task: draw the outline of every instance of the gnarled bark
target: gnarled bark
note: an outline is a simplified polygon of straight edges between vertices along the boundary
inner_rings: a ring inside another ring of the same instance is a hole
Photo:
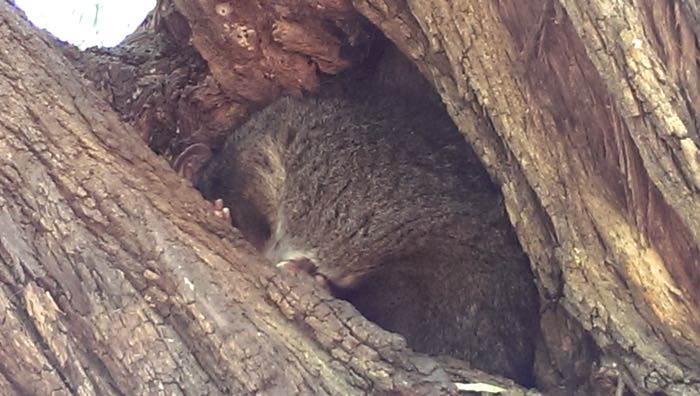
[[[313,393],[449,392],[459,370],[412,353],[397,339],[363,320],[350,305],[330,298],[307,283],[281,276],[266,266],[235,232],[211,217],[198,195],[134,139],[138,131],[169,158],[193,143],[215,144],[239,120],[280,93],[315,87],[317,69],[332,73],[362,60],[372,33],[350,6],[363,14],[416,63],[437,89],[450,113],[503,193],[511,221],[532,263],[540,294],[542,339],[536,367],[538,387],[556,394],[587,393],[585,383],[598,381],[600,391],[621,381],[635,394],[700,395],[700,221],[697,118],[697,64],[698,6],[691,0],[637,2],[560,0],[494,2],[489,0],[431,1],[356,0],[350,1],[271,2],[232,14],[236,2],[174,2],[160,1],[160,23],[167,35],[161,56],[172,63],[152,74],[133,65],[124,76],[110,67],[94,67],[117,52],[71,55],[91,79],[104,82],[110,103],[136,131],[124,125],[63,60],[48,39],[39,39],[0,4],[0,59],[0,177],[0,255],[4,312],[0,382],[17,393],[152,393],[300,392]],[[163,34],[146,31],[130,42],[164,39]],[[132,63],[143,66],[155,56],[150,52]],[[127,47],[114,65],[138,52]],[[114,95],[121,82],[139,82]]]
[[[2,95],[0,117],[0,262],[2,317],[0,368],[4,394],[290,394],[424,393],[447,393],[455,389],[444,370],[434,362],[407,349],[403,340],[365,321],[349,304],[332,299],[311,284],[276,272],[262,261],[234,230],[214,218],[199,194],[142,144],[135,132],[122,124],[104,100],[94,93],[48,38],[39,36],[5,3],[0,3],[0,91]]]
[[[602,354],[612,359],[626,384],[636,393],[699,394],[700,358],[698,279],[700,275],[699,234],[698,159],[695,108],[697,42],[681,2],[648,2],[642,9],[623,2],[494,2],[484,1],[428,2],[356,1],[355,6],[377,25],[432,79],[450,112],[495,179],[500,181],[510,216],[539,280],[545,318],[552,317],[557,325],[542,326],[551,362],[562,371],[572,358],[569,340],[556,334],[566,328],[557,307],[562,306],[594,339]]]

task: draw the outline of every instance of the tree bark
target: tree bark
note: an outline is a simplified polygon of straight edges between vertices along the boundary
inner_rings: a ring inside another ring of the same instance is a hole
[[[158,53],[171,64],[151,74],[145,64],[158,56],[149,51],[127,67],[140,43],[163,39],[147,32],[132,38],[133,49],[78,54],[29,29],[5,3],[0,4],[0,231],[2,326],[0,385],[16,394],[78,393],[95,394],[276,394],[455,393],[450,380],[486,380],[453,362],[435,361],[406,349],[403,340],[368,323],[347,303],[335,300],[308,283],[276,273],[231,229],[213,217],[201,197],[138,140],[139,134],[169,160],[194,143],[215,144],[235,122],[281,93],[313,88],[318,81],[309,63],[330,74],[362,61],[372,34],[350,6],[362,13],[418,65],[440,94],[450,114],[502,190],[510,219],[532,264],[540,294],[542,338],[535,366],[538,388],[553,394],[584,392],[586,382],[600,382],[599,392],[622,383],[631,394],[700,395],[700,177],[697,127],[699,6],[693,1],[641,2],[559,0],[355,1],[274,2],[232,14],[230,2],[159,1],[161,22],[169,36]],[[64,51],[89,79],[106,82],[101,98],[59,53]],[[115,69],[99,60],[114,55],[125,66]],[[508,382],[490,381],[524,393]],[[266,44],[250,53],[250,42]]]
[[[452,393],[455,389],[446,372],[432,360],[409,351],[402,339],[366,321],[347,303],[335,300],[311,283],[285,276],[266,265],[238,233],[213,216],[201,196],[142,143],[137,133],[123,123],[62,55],[52,38],[38,34],[4,1],[0,5],[0,93],[0,183],[3,193],[0,199],[0,301],[3,307],[0,358],[0,378],[4,394],[325,394],[406,393],[429,394]]]
[[[567,346],[572,340],[557,333],[570,327],[570,316],[590,334],[603,355],[611,358],[625,383],[636,393],[700,394],[699,282],[700,278],[698,169],[697,96],[697,7],[693,2],[642,2],[642,8],[623,2],[540,1],[520,2],[458,1],[412,2],[356,0],[353,4],[414,60],[435,85],[452,116],[495,179],[501,184],[509,214],[538,278],[544,311],[542,329],[551,363],[563,373],[578,350]]]

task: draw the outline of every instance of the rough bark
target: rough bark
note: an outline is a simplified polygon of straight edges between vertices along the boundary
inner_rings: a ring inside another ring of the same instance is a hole
[[[696,129],[697,41],[692,21],[698,14],[682,12],[698,8],[691,2],[645,2],[638,8],[627,2],[535,1],[461,1],[357,1],[353,4],[417,63],[436,86],[450,112],[494,178],[500,182],[513,224],[537,274],[543,303],[543,327],[549,361],[562,373],[578,358],[569,337],[557,334],[577,323],[592,337],[604,356],[610,357],[626,384],[636,393],[699,394],[700,369],[698,281],[700,275],[698,169],[698,137]]]
[[[5,394],[277,394],[450,393],[455,389],[444,370],[431,360],[409,351],[401,338],[385,332],[363,319],[349,304],[335,300],[309,282],[286,276],[267,267],[233,229],[214,218],[200,196],[139,140],[136,132],[125,126],[62,55],[51,39],[38,34],[3,1],[0,5],[0,189],[0,277],[1,325],[0,379]]]
[[[1,5],[0,44],[0,154],[0,251],[3,306],[0,385],[19,393],[151,393],[291,392],[348,393],[419,390],[448,392],[447,373],[455,379],[458,372],[407,351],[400,340],[367,323],[349,305],[331,299],[307,283],[285,278],[267,268],[238,234],[211,218],[199,196],[133,138],[140,134],[169,159],[194,143],[213,144],[249,112],[280,94],[315,87],[316,69],[332,73],[361,60],[370,34],[352,12],[349,1],[278,2],[233,14],[230,2],[175,2],[159,1],[163,25],[169,34],[159,55],[173,63],[153,73],[144,65],[155,56],[152,51],[135,60],[129,49],[101,69],[95,66],[116,52],[95,53],[94,58],[68,51],[89,77],[107,83],[103,91],[128,126],[124,127],[106,104],[85,86],[47,38],[40,40]],[[539,388],[568,395],[588,381],[623,383],[634,394],[700,395],[700,222],[697,118],[699,6],[691,0],[645,1],[515,0],[403,1],[355,0],[351,3],[413,60],[436,87],[449,112],[502,190],[512,223],[532,263],[540,291],[542,340],[537,367]],[[130,42],[163,39],[145,32]],[[245,53],[252,36],[263,45]],[[261,25],[245,28],[261,14]],[[321,14],[325,23],[310,22]]]

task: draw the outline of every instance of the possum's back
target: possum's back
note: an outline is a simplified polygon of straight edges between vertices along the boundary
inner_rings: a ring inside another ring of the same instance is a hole
[[[311,258],[331,281],[342,286],[351,285],[387,260],[427,249],[453,250],[481,234],[476,231],[483,226],[484,212],[475,217],[474,210],[482,211],[485,205],[498,212],[498,196],[485,174],[468,174],[465,169],[476,169],[468,162],[476,161],[468,146],[442,109],[423,103],[419,106],[403,98],[384,96],[363,101],[349,97],[322,96],[302,99],[284,98],[257,114],[238,131],[226,149],[241,175],[238,189],[244,197],[253,197],[270,227],[270,239],[265,245],[266,254],[275,262],[302,256]]]
[[[206,170],[207,186],[201,186],[210,198],[222,198],[231,209],[235,226],[274,262],[307,258],[333,284],[342,288],[355,287],[353,300],[361,311],[388,329],[403,332],[412,348],[434,354],[447,354],[474,362],[475,366],[513,377],[527,378],[532,362],[532,339],[537,323],[536,294],[527,262],[510,229],[499,194],[444,110],[430,101],[413,100],[386,93],[373,96],[323,94],[314,98],[283,98],[256,114],[229,138],[223,150]]]

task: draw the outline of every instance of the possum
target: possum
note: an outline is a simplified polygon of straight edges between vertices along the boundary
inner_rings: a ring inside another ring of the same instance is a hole
[[[273,263],[303,261],[351,300],[355,294],[359,309],[385,328],[403,333],[413,348],[432,354],[447,354],[470,361],[476,366],[524,381],[531,369],[533,356],[532,340],[537,321],[536,293],[526,257],[519,249],[508,224],[500,194],[443,108],[433,100],[373,82],[361,83],[339,83],[323,89],[318,95],[282,98],[252,116],[245,124],[236,129],[203,171],[199,187],[209,199],[222,198],[230,210],[234,226]],[[358,295],[371,284],[375,289]]]
[[[213,185],[214,195],[221,197],[231,209],[235,225],[273,262],[308,258],[334,285],[343,288],[354,286],[389,259],[435,250],[435,254],[458,255],[466,247],[477,246],[483,234],[472,231],[488,228],[487,213],[473,214],[484,207],[500,216],[500,202],[496,191],[490,185],[486,188],[463,171],[472,167],[462,153],[466,145],[446,117],[436,117],[431,109],[419,107],[397,109],[393,100],[361,102],[331,97],[283,98],[260,112],[234,134],[226,144],[216,166],[217,177],[208,179]]]

